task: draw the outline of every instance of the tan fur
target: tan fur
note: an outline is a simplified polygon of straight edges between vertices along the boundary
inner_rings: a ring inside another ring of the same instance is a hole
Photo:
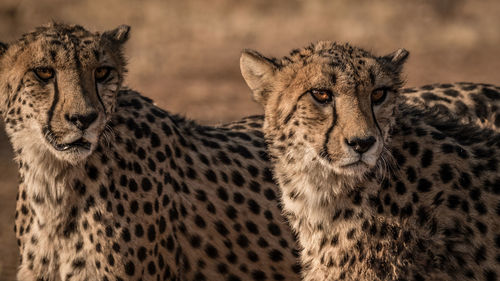
[[[401,50],[384,57],[376,57],[358,48],[327,42],[319,42],[279,60],[267,59],[253,51],[243,53],[241,61],[242,74],[252,90],[256,100],[261,102],[265,109],[264,131],[274,163],[275,176],[281,188],[284,211],[299,238],[304,280],[496,280],[499,269],[495,256],[499,253],[498,248],[490,249],[500,228],[497,212],[498,197],[498,167],[500,139],[498,130],[488,125],[499,113],[494,101],[499,99],[498,87],[476,84],[452,84],[430,94],[424,88],[439,89],[439,85],[407,90],[405,95],[399,94],[401,84],[400,71],[407,54]],[[446,101],[445,97],[456,94],[445,89],[454,89],[458,95],[471,95],[465,109],[475,107],[477,111],[467,111],[438,107],[434,100]],[[345,141],[356,137],[363,138],[372,135],[377,141],[359,156]],[[370,95],[380,87],[390,89],[384,102],[373,106]],[[314,89],[329,90],[333,100],[325,104],[318,103],[313,97]],[[469,193],[471,185],[487,192],[479,199],[476,193]],[[362,160],[356,166],[345,167],[345,163],[353,163],[357,159]],[[488,150],[487,155],[473,152],[478,148]],[[468,93],[462,87],[472,87],[474,93]]]
[[[28,34],[6,47],[0,43],[0,108],[15,152],[21,178],[17,201],[15,229],[21,257],[18,279],[23,281],[158,280],[242,280],[255,279],[300,280],[294,237],[282,217],[277,198],[278,189],[273,181],[261,131],[263,117],[251,117],[220,127],[202,126],[159,109],[150,99],[120,86],[126,69],[121,49],[128,36],[128,27],[124,26],[102,34],[89,32],[78,26],[52,24]],[[37,76],[36,70],[41,67],[53,69],[55,76],[46,81]],[[109,79],[99,80],[95,74],[100,67],[110,67]],[[94,118],[82,119],[94,112],[98,115]]]

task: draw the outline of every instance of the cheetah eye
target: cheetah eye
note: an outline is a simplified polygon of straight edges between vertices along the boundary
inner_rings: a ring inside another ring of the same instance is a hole
[[[373,105],[380,105],[386,98],[388,90],[387,88],[381,88],[374,90],[371,94],[371,101]]]
[[[310,93],[313,98],[319,103],[322,104],[326,104],[332,101],[332,93],[328,90],[322,90],[312,89],[314,90],[310,90]]]
[[[111,68],[109,67],[99,67],[95,70],[94,75],[97,82],[101,82],[105,80],[109,75],[111,71]]]
[[[53,78],[55,73],[53,69],[46,67],[40,67],[35,69],[34,68],[34,72],[39,79],[45,82],[46,82],[52,78]]]

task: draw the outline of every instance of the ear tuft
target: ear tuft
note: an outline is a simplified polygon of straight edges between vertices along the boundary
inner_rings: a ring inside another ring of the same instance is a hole
[[[112,30],[104,32],[101,36],[105,38],[116,44],[122,44],[126,42],[129,38],[130,26],[126,25],[120,25],[120,26]]]
[[[401,48],[389,55],[393,57],[392,58],[391,61],[396,64],[401,64],[405,63],[405,62],[409,56],[409,52],[405,49],[403,48]]]
[[[254,98],[260,104],[265,106],[273,83],[273,80],[277,66],[272,61],[253,50],[244,49],[240,58],[240,67],[242,75],[250,89],[252,90]]]
[[[405,49],[401,48],[392,53],[381,58],[387,63],[391,65],[392,65],[392,67],[396,72],[400,72],[401,71],[404,64],[409,56],[409,52]]]

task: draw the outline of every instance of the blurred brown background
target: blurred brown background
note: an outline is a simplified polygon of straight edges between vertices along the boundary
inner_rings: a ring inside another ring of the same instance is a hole
[[[11,41],[35,27],[53,20],[80,24],[93,31],[109,29],[124,23],[132,26],[132,35],[126,50],[130,65],[126,84],[152,98],[162,107],[172,112],[180,113],[204,123],[219,123],[262,112],[251,100],[250,93],[239,73],[239,53],[244,48],[252,48],[270,56],[282,56],[294,48],[302,47],[313,41],[325,39],[343,42],[347,41],[382,55],[401,47],[409,49],[412,54],[406,68],[408,86],[437,82],[471,81],[500,84],[500,0],[427,0],[411,1],[389,0],[374,1],[350,0],[333,1],[323,0],[280,0],[276,1],[262,0],[244,1],[238,0],[150,1],[128,0],[56,0],[50,1],[0,0],[0,41]],[[0,218],[0,280],[14,280],[17,260],[17,250],[13,229],[17,172],[12,160],[11,149],[0,123]]]

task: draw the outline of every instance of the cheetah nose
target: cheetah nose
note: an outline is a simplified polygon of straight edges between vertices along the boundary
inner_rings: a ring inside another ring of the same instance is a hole
[[[346,144],[351,147],[354,151],[360,154],[361,154],[369,150],[373,145],[376,141],[375,137],[371,136],[367,138],[354,138],[350,140],[346,139],[345,140]]]
[[[69,122],[76,126],[78,129],[82,130],[82,131],[86,129],[97,119],[98,115],[95,111],[87,114],[72,114],[74,115],[65,114],[65,119]]]

